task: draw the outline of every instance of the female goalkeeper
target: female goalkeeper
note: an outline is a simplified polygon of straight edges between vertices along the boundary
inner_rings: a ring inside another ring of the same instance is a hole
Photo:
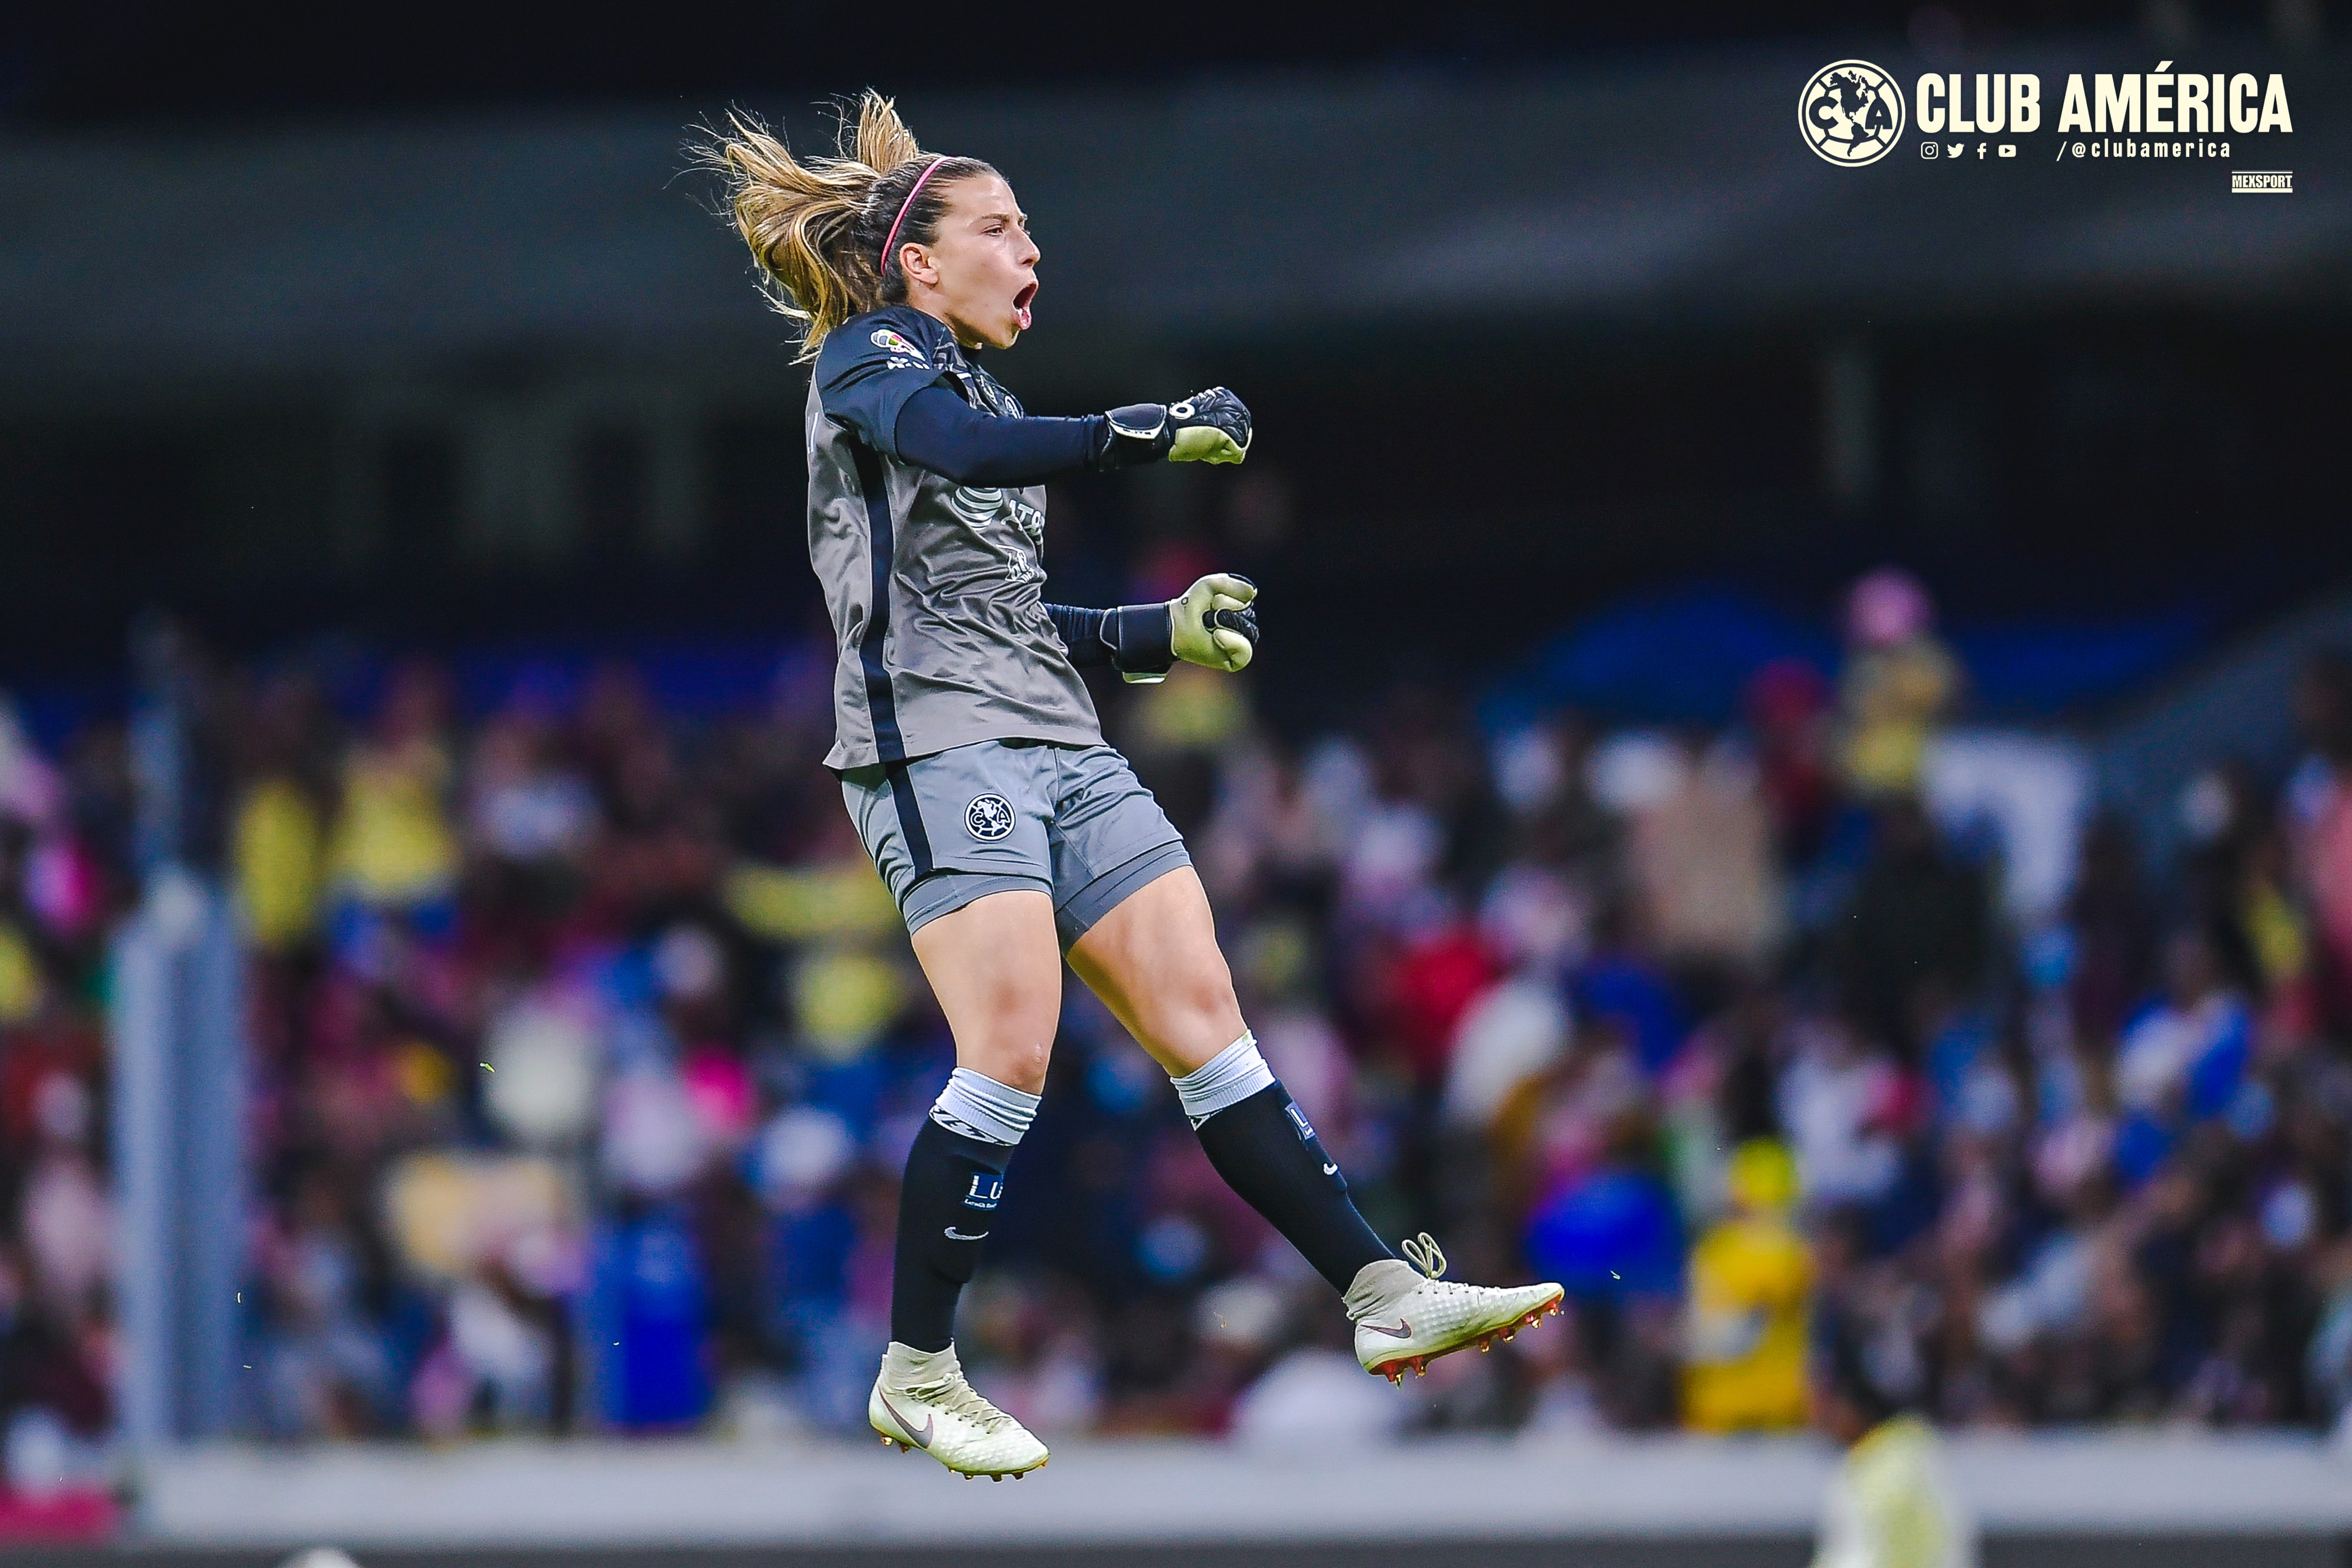
[[[920,1448],[961,1475],[1018,1476],[1046,1462],[1047,1448],[966,1382],[950,1343],[958,1293],[973,1273],[1013,1151],[1034,1117],[1058,1021],[1063,957],[1167,1071],[1214,1168],[1342,1293],[1362,1365],[1390,1377],[1558,1310],[1558,1284],[1493,1290],[1439,1281],[1443,1259],[1408,1243],[1422,1272],[1393,1257],[1357,1213],[1337,1166],[1265,1063],[1241,1016],[1205,895],[1180,835],[1102,732],[1079,670],[1107,664],[1131,680],[1158,681],[1177,659],[1231,673],[1248,664],[1258,635],[1250,581],[1213,573],[1170,602],[1094,611],[1045,602],[1043,483],[1058,475],[1163,460],[1241,463],[1252,439],[1248,411],[1223,388],[1081,418],[1034,417],[976,360],[982,349],[1009,349],[1032,323],[1040,254],[1008,183],[985,162],[925,154],[887,99],[866,93],[835,157],[803,162],[757,124],[737,116],[700,155],[726,176],[732,216],[775,307],[804,327],[809,549],[837,634],[836,741],[827,758],[953,1033],[958,1064],[908,1153],[900,1195],[889,1343],[867,1409],[884,1441]]]

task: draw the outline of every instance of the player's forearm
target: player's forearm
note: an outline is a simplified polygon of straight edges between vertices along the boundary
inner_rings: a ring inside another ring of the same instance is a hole
[[[908,399],[898,416],[894,435],[899,457],[963,485],[1013,487],[1037,484],[1058,476],[1087,468],[1102,440],[1103,417],[1006,417],[982,413],[944,386],[931,386]]]
[[[1051,604],[1045,606],[1074,664],[1083,666],[1109,664],[1130,681],[1158,681],[1180,660],[1231,673],[1249,664],[1259,637],[1255,601],[1258,591],[1250,580],[1228,573],[1213,573],[1198,580],[1179,598],[1160,603],[1128,606],[1107,611]]]
[[[1160,460],[1238,463],[1246,456],[1251,433],[1249,411],[1229,391],[1216,387],[1173,404],[1138,404],[1084,418],[991,415],[975,409],[944,386],[930,385],[916,392],[902,404],[891,434],[898,457],[964,485],[1021,486],[1081,469],[1106,471]]]
[[[1173,664],[1175,657],[1171,646],[1171,616],[1165,602],[1106,610],[1048,603],[1045,608],[1074,664],[1082,667],[1113,666],[1125,674],[1162,674]]]

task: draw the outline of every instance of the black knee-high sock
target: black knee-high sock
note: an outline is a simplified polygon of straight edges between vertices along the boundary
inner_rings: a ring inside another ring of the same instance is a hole
[[[1393,1256],[1371,1230],[1348,1197],[1348,1183],[1278,1080],[1253,1095],[1208,1116],[1195,1130],[1212,1163],[1223,1180],[1265,1218],[1335,1287],[1344,1293],[1365,1264]]]
[[[937,1352],[950,1344],[959,1294],[972,1276],[1002,1193],[1004,1172],[1013,1151],[1011,1147],[957,1134],[927,1116],[908,1153],[899,1202],[891,1304],[891,1338],[919,1351]]]

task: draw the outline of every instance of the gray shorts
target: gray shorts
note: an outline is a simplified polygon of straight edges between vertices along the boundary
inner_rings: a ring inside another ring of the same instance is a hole
[[[1037,740],[979,742],[905,762],[844,770],[841,776],[846,809],[911,931],[991,893],[1023,888],[1046,892],[1053,901],[1060,943],[1066,950],[1124,898],[1166,872],[1192,863],[1178,832],[1122,755],[1109,746],[1073,747]]]

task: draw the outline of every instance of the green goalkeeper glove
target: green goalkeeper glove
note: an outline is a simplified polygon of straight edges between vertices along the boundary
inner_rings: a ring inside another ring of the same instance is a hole
[[[1171,405],[1137,404],[1110,411],[1091,463],[1098,469],[1109,469],[1164,457],[1167,461],[1238,464],[1245,459],[1254,434],[1251,415],[1239,398],[1226,389],[1216,386]]]
[[[1259,634],[1254,601],[1258,591],[1249,580],[1234,574],[1213,573],[1198,580],[1181,597],[1170,602],[1172,652],[1179,660],[1229,673],[1237,672],[1250,664]]]
[[[1249,664],[1260,634],[1253,601],[1259,591],[1247,578],[1218,572],[1200,580],[1181,597],[1162,603],[1123,607],[1108,612],[1100,636],[1112,652],[1112,661],[1129,684],[1159,684],[1177,659],[1231,673]]]

